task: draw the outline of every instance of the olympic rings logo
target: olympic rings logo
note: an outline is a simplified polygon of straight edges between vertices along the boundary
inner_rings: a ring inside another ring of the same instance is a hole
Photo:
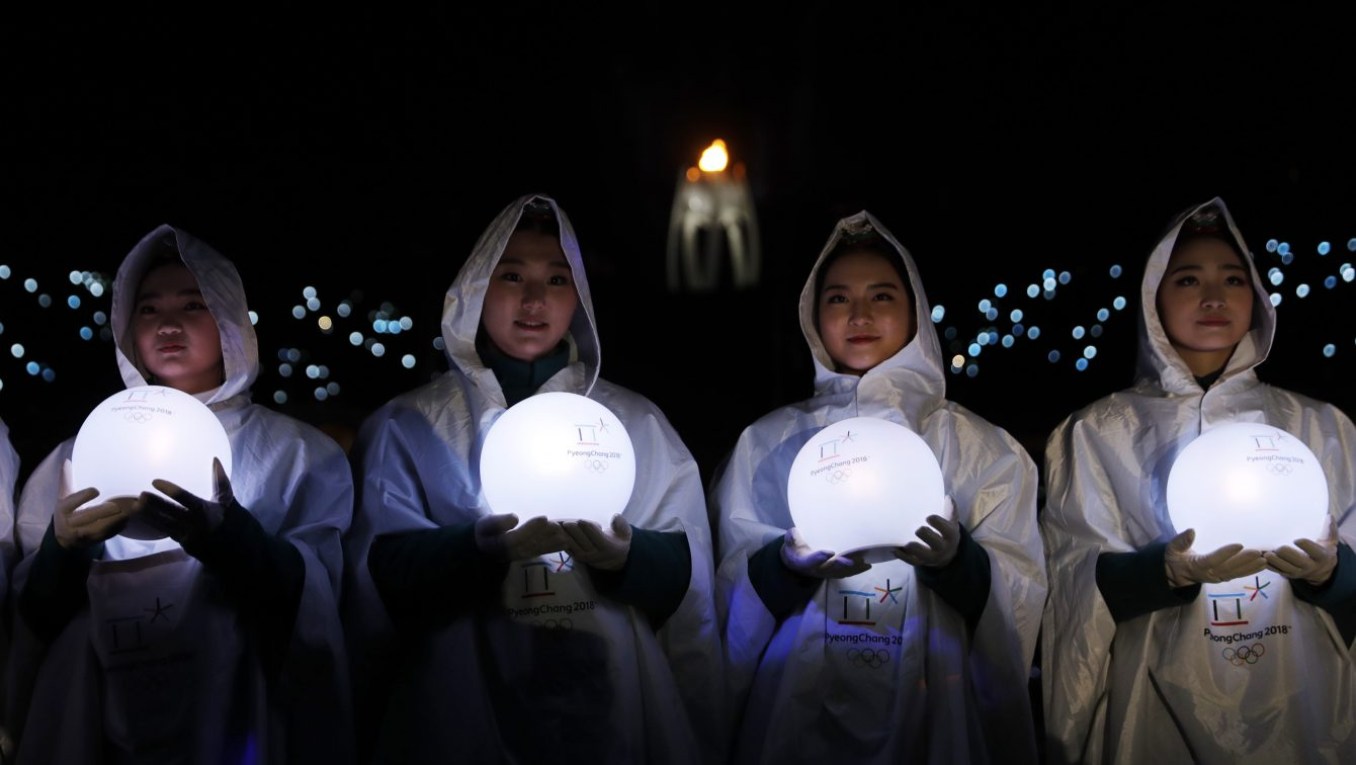
[[[153,415],[148,412],[140,410],[136,410],[126,413],[125,418],[139,424],[143,424],[149,421]]]
[[[593,472],[599,474],[606,472],[609,466],[607,461],[599,459],[592,460],[588,460],[584,463],[588,469]]]
[[[540,620],[534,624],[552,630],[557,630],[568,631],[573,629],[572,619],[567,618],[560,619],[550,619]]]
[[[1236,649],[1232,648],[1224,648],[1221,655],[1235,666],[1241,666],[1246,663],[1250,665],[1255,664],[1264,654],[1266,649],[1264,645],[1260,643],[1256,643],[1250,646],[1242,646]]]
[[[851,469],[846,467],[830,471],[826,477],[827,482],[832,485],[836,485],[845,481],[852,475]]]
[[[890,656],[888,651],[884,649],[858,648],[849,648],[846,654],[853,666],[863,666],[878,669],[890,661]]]
[[[1277,462],[1271,462],[1269,465],[1269,470],[1275,474],[1281,476],[1289,476],[1293,471],[1293,466],[1287,463]]]

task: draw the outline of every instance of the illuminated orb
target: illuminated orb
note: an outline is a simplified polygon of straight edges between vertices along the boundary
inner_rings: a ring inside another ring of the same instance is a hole
[[[219,458],[229,477],[232,465],[230,440],[220,421],[207,406],[189,394],[170,387],[153,385],[129,388],[112,395],[96,406],[84,421],[74,441],[71,462],[73,491],[93,486],[101,492],[95,503],[119,497],[135,497],[146,491],[165,496],[150,485],[153,479],[165,479],[206,500],[215,497],[213,457]],[[165,534],[133,518],[121,532],[124,537],[146,540],[165,538]]]
[[[1177,533],[1193,527],[1197,533],[1193,548],[1203,554],[1227,544],[1240,543],[1250,549],[1269,550],[1292,544],[1297,538],[1321,539],[1328,529],[1328,489],[1325,474],[1316,457],[1298,438],[1268,424],[1237,422],[1216,426],[1200,435],[1183,449],[1171,468],[1166,489],[1167,508]]]
[[[613,515],[622,513],[630,499],[636,472],[634,449],[626,429],[611,410],[591,398],[567,392],[549,392],[533,395],[507,409],[490,427],[481,452],[480,475],[486,502],[494,514],[515,513],[521,522],[540,515],[553,520],[592,520],[607,529]]]
[[[871,563],[893,557],[891,549],[917,540],[916,529],[927,524],[926,517],[943,511],[945,489],[942,474],[935,455],[921,437],[902,425],[875,417],[855,417],[828,425],[802,447],[792,464],[786,485],[791,516],[809,547],[841,554],[859,552]]]

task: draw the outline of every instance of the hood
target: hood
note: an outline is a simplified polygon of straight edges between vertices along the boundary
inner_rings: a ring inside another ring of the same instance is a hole
[[[1254,293],[1251,329],[1241,340],[1225,367],[1221,381],[1254,368],[1266,359],[1272,347],[1275,329],[1276,313],[1256,268],[1253,257],[1223,201],[1217,197],[1207,202],[1190,207],[1179,214],[1150,254],[1142,280],[1140,296],[1141,310],[1138,332],[1137,378],[1155,383],[1165,391],[1182,394],[1199,393],[1200,389],[1191,370],[1170,343],[1156,308],[1156,294],[1163,277],[1176,240],[1184,224],[1198,213],[1213,208],[1220,213],[1232,238],[1250,270]]]
[[[224,363],[225,383],[220,387],[196,397],[208,404],[223,401],[249,391],[259,372],[259,355],[257,337],[250,319],[242,281],[234,265],[213,248],[184,231],[168,225],[161,225],[142,238],[123,260],[115,277],[111,311],[111,327],[114,333],[119,371],[128,388],[149,385],[149,372],[138,358],[130,324],[135,306],[137,289],[161,239],[172,240],[182,261],[196,278],[207,306],[218,326]]]
[[[859,409],[869,402],[903,410],[915,428],[925,415],[942,403],[945,397],[945,382],[941,348],[931,316],[931,308],[914,260],[906,248],[870,213],[865,210],[839,220],[817,259],[801,292],[799,303],[800,328],[811,350],[815,371],[814,389],[818,396],[856,388]],[[915,336],[902,349],[860,377],[835,371],[834,363],[825,347],[815,322],[816,280],[826,258],[844,236],[868,231],[875,230],[890,244],[904,264],[914,298]]]
[[[441,327],[441,333],[450,362],[454,367],[473,380],[477,386],[502,398],[502,392],[493,372],[484,365],[475,346],[485,294],[491,276],[525,208],[533,203],[548,206],[559,224],[561,247],[569,264],[579,299],[566,339],[571,348],[571,362],[582,362],[584,367],[584,387],[576,393],[587,396],[598,379],[601,360],[599,342],[590,290],[577,237],[566,214],[550,196],[530,194],[517,198],[500,212],[478,239],[469,257],[454,279],[445,296]]]

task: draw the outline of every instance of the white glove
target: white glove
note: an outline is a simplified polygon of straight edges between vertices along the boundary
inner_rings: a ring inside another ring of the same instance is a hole
[[[617,571],[623,568],[628,558],[632,535],[630,524],[619,514],[612,517],[609,531],[604,531],[596,522],[585,520],[562,521],[561,525],[571,542],[564,549],[573,558],[595,568],[611,571]]]
[[[548,520],[545,516],[533,517],[518,527],[518,516],[512,513],[483,516],[476,521],[474,534],[477,546],[482,552],[503,555],[510,561],[524,560],[566,549],[569,540],[559,523]]]
[[[1273,551],[1265,553],[1267,568],[1291,579],[1301,579],[1314,586],[1321,586],[1331,578],[1337,565],[1338,530],[1335,520],[1330,517],[1327,534],[1320,540],[1301,539],[1295,540],[1295,547],[1283,546]]]
[[[781,558],[785,566],[794,572],[810,577],[824,579],[838,579],[851,577],[870,569],[871,565],[854,556],[840,556],[829,550],[815,550],[807,545],[798,529],[793,526],[787,530],[781,552]]]
[[[939,568],[951,562],[957,554],[961,538],[959,522],[955,518],[955,509],[953,499],[949,495],[944,498],[943,515],[931,515],[927,517],[928,526],[921,526],[915,534],[921,541],[910,542],[894,550],[895,557],[912,565]]]
[[[137,510],[137,498],[120,497],[79,509],[83,505],[99,496],[98,489],[91,487],[72,493],[68,489],[71,481],[71,463],[66,459],[61,475],[58,494],[59,498],[53,516],[54,533],[57,542],[63,549],[83,549],[102,542],[118,534]]]
[[[1193,553],[1191,547],[1195,538],[1195,529],[1187,529],[1176,536],[1168,543],[1165,554],[1165,567],[1168,581],[1174,587],[1184,587],[1199,583],[1218,583],[1257,573],[1266,567],[1267,562],[1259,550],[1247,549],[1237,543],[1225,545],[1205,555]]]

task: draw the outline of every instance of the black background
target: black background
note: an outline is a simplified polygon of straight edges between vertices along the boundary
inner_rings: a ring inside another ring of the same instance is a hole
[[[30,12],[2,22],[4,128],[0,259],[15,275],[0,283],[0,411],[29,470],[56,442],[73,434],[89,408],[120,387],[110,342],[78,339],[79,312],[63,306],[70,269],[112,274],[127,251],[158,223],[172,223],[207,241],[240,266],[258,322],[265,367],[254,398],[344,434],[376,405],[442,368],[436,337],[443,293],[480,231],[503,205],[524,192],[550,193],[570,215],[586,252],[602,336],[604,376],[648,395],[664,408],[708,471],[754,417],[809,393],[811,370],[794,303],[810,264],[839,217],[868,208],[913,252],[927,293],[964,337],[987,325],[972,307],[1001,281],[1018,293],[1047,267],[1072,274],[1068,290],[1027,310],[1047,331],[1045,345],[983,354],[977,377],[949,376],[948,395],[1019,435],[1037,458],[1044,435],[1070,409],[1131,382],[1135,306],[1111,317],[1088,372],[1072,370],[1077,345],[1060,339],[1115,294],[1135,300],[1139,264],[1177,211],[1217,195],[1227,202],[1266,270],[1268,237],[1294,242],[1298,268],[1333,274],[1337,263],[1314,260],[1314,243],[1330,239],[1340,263],[1355,229],[1352,46],[1338,17],[1306,16],[1281,4],[1180,3],[1169,12],[1101,2],[1010,7],[834,4],[809,9],[676,6],[605,13],[575,3],[484,6],[245,9],[237,5]],[[678,175],[717,136],[747,168],[763,240],[763,282],[757,289],[671,295],[663,282],[668,216]],[[1277,345],[1263,376],[1353,410],[1351,283],[1298,302],[1287,280]],[[309,284],[327,305],[348,297],[363,317],[386,302],[415,326],[390,344],[420,359],[413,371],[370,357],[289,317]],[[322,403],[311,401],[306,384],[277,376],[273,354],[286,346],[329,368],[343,393]],[[58,304],[45,309],[18,282],[31,274]],[[22,372],[29,359],[53,369],[51,383]],[[1066,350],[1061,364],[1045,360],[1055,343]],[[16,361],[7,349],[21,340],[29,355]],[[1114,263],[1127,269],[1118,282],[1106,276]]]

